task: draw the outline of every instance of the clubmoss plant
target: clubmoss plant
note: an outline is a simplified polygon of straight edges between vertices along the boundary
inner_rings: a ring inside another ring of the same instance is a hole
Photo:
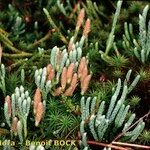
[[[23,86],[18,87],[20,88],[16,87],[15,92],[15,93],[10,96],[6,96],[4,106],[4,113],[6,120],[7,123],[11,129],[12,137],[13,135],[17,136],[18,134],[21,143],[23,143],[24,140],[27,136],[27,119],[29,114],[31,103],[31,99],[28,91],[25,91]]]
[[[123,1],[121,0],[119,0],[117,4],[117,8],[115,13],[113,21],[112,28],[107,41],[106,43],[106,47],[105,52],[101,51],[100,50],[101,56],[101,58],[107,62],[111,64],[113,61],[111,58],[111,57],[108,56],[108,54],[111,48],[113,47],[115,35],[114,36],[116,26],[117,20],[119,16],[121,7]]]
[[[1,64],[0,71],[0,88],[3,92],[4,96],[6,96],[6,91],[5,78],[5,68],[4,64]]]
[[[9,1],[3,0],[0,4],[0,95],[1,99],[0,104],[0,142],[8,139],[15,142],[15,146],[3,146],[2,149],[21,149],[26,150],[30,149],[75,150],[79,149],[83,150],[96,149],[127,149],[125,147],[136,147],[150,149],[148,146],[138,144],[149,144],[149,122],[148,118],[150,114],[149,109],[149,99],[150,94],[149,87],[149,79],[150,75],[149,70],[149,43],[149,9],[148,2],[132,1],[98,1],[88,0],[84,1],[78,0],[53,0],[41,1],[43,0],[23,1],[17,0]],[[48,139],[57,140],[66,140],[70,139],[79,141],[80,145],[66,146],[44,145],[43,147],[36,145],[26,146],[25,139],[32,141],[44,141]],[[133,90],[139,81],[140,82],[134,91]],[[140,32],[136,34],[132,34],[136,31]],[[131,73],[137,74],[133,77]],[[136,14],[140,14],[139,19]],[[28,92],[24,92],[26,88]],[[141,131],[145,128],[144,132]]]
[[[138,138],[141,142],[142,143],[146,144],[144,145],[149,145],[150,143],[150,131],[148,130],[144,130],[143,132]]]
[[[148,5],[143,9],[143,13],[141,14],[139,14],[139,35],[138,39],[135,39],[135,37],[133,33],[133,27],[131,23],[128,25],[126,21],[124,25],[125,34],[123,36],[123,45],[126,50],[133,51],[135,56],[142,64],[146,64],[146,62],[148,62],[150,57],[149,55],[150,51],[149,47],[150,43],[150,21],[148,21],[148,26],[146,21],[147,17],[147,14],[149,9],[149,5]]]
[[[37,89],[34,96],[34,110],[37,109],[37,103],[41,103],[41,107],[43,108],[39,108],[40,112],[42,110],[43,114],[42,112],[40,119],[43,115],[46,107],[46,101],[48,93],[49,93],[53,96],[59,96],[61,95],[65,97],[69,97],[72,96],[77,86],[79,81],[80,81],[81,93],[82,95],[86,92],[91,78],[91,74],[89,74],[88,67],[88,61],[86,57],[82,57],[82,50],[80,46],[80,42],[72,43],[72,37],[71,39],[68,48],[68,50],[65,49],[61,51],[58,47],[54,47],[51,52],[50,59],[50,64],[46,65],[48,66],[43,68],[35,70],[35,82],[37,86]],[[69,102],[68,100],[68,105],[73,105]]]
[[[114,137],[118,129],[122,128],[123,136],[128,137],[131,142],[135,141],[141,132],[143,131],[145,124],[142,120],[137,125],[132,131],[128,131],[128,130],[132,123],[135,118],[135,114],[131,115],[127,122],[125,122],[125,119],[130,107],[128,104],[127,107],[124,103],[127,96],[133,89],[136,85],[139,79],[139,76],[135,77],[134,81],[130,84],[132,85],[127,85],[128,80],[129,81],[131,73],[131,70],[129,70],[124,81],[123,86],[121,84],[121,79],[118,79],[117,86],[115,89],[113,87],[113,94],[110,101],[108,109],[106,111],[105,101],[102,101],[99,105],[98,110],[96,110],[96,103],[97,99],[95,96],[94,98],[88,97],[89,98],[82,97],[81,100],[81,106],[82,120],[80,124],[80,132],[83,140],[82,144],[85,148],[86,147],[86,143],[84,142],[86,137],[85,136],[88,132],[86,131],[87,127],[87,126],[93,137],[95,141],[105,141],[106,135],[108,136],[110,129],[113,134]],[[121,86],[123,90],[121,93]],[[112,136],[110,140],[114,139],[113,138]],[[119,99],[117,98],[120,97]]]

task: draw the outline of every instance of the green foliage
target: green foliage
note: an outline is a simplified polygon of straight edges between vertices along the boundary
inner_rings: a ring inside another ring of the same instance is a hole
[[[20,143],[16,142],[15,148],[9,147],[3,149],[28,149],[23,142],[25,139],[41,141],[47,139],[75,139],[80,140],[80,149],[88,150],[92,147],[88,144],[88,140],[95,140],[108,143],[114,139],[121,133],[120,141],[132,142],[149,145],[149,123],[148,119],[139,120],[149,109],[149,102],[148,98],[150,94],[149,90],[150,74],[149,56],[150,34],[149,12],[147,2],[133,1],[98,1],[88,0],[84,1],[68,0],[50,0],[46,1],[38,0],[34,0],[30,3],[28,0],[20,1],[21,0],[7,1],[3,0],[0,3],[0,45],[0,63],[4,63],[0,65],[0,97],[1,95],[0,108],[1,118],[0,139],[4,140],[9,139],[16,141],[21,141],[23,146],[21,147]],[[19,120],[17,133],[18,137],[14,136],[11,127],[13,118],[8,115],[8,105],[4,97],[13,93],[16,87],[20,87],[21,84],[30,94],[32,100],[30,112],[27,117],[20,115],[19,109],[24,106],[23,112],[25,112],[25,102],[21,104],[17,102],[20,97],[15,99],[17,109],[12,111],[16,113]],[[77,82],[74,86],[67,80],[67,84],[63,85],[62,74],[64,67],[68,68],[73,62],[75,66],[73,72],[77,78]],[[32,145],[29,149],[67,149],[74,150],[78,147],[70,146],[59,147],[54,146],[48,147],[37,147]],[[39,93],[38,105],[41,106],[37,114],[34,111],[35,106],[34,101],[37,88]],[[49,75],[47,65],[52,65],[54,76],[52,80],[47,80]],[[84,70],[79,75],[78,70],[81,60],[86,62]],[[41,118],[39,124],[35,128],[35,120],[40,116]],[[87,76],[83,86],[83,79],[81,76],[85,77],[85,71]],[[138,122],[134,126],[134,119]],[[131,76],[132,70],[135,75]],[[139,86],[135,87],[139,81]],[[72,88],[73,92],[68,92]],[[125,80],[121,82],[124,76]],[[138,19],[137,14],[140,14]],[[104,149],[111,149],[105,147]],[[145,126],[145,130],[142,131]],[[25,135],[27,129],[27,134]]]
[[[139,61],[144,64],[149,60],[149,54],[150,52],[149,47],[150,41],[149,43],[150,39],[149,35],[150,33],[150,23],[148,23],[148,28],[147,26],[146,19],[149,7],[147,4],[144,9],[142,14],[143,15],[139,14],[139,36],[137,40],[134,38],[133,33],[133,29],[132,24],[129,24],[129,27],[127,23],[124,24],[125,34],[123,36],[124,42],[123,40],[123,45],[126,50],[134,51],[134,54]]]
[[[135,118],[135,114],[131,115],[127,122],[125,122],[126,117],[130,107],[130,105],[125,105],[124,103],[128,93],[133,89],[133,84],[135,88],[135,84],[132,83],[137,83],[138,81],[137,77],[136,76],[134,80],[129,87],[128,85],[127,87],[127,82],[129,81],[131,73],[131,70],[129,70],[124,81],[123,87],[122,87],[120,78],[118,80],[117,86],[114,90],[113,88],[113,92],[108,108],[106,107],[105,102],[106,101],[102,101],[98,106],[98,110],[96,110],[96,102],[97,100],[95,96],[93,99],[89,96],[86,100],[84,96],[81,99],[81,106],[82,120],[80,124],[80,131],[82,138],[82,144],[85,148],[86,147],[85,140],[85,135],[90,131],[94,140],[98,141],[102,141],[113,140],[113,139],[120,129],[121,131],[122,129],[123,136],[128,137],[128,140],[133,141],[131,142],[135,141],[144,128],[145,124],[143,121],[140,121],[136,127],[131,131],[127,132]],[[120,93],[121,91],[121,86],[123,89],[122,93]],[[88,124],[88,130],[86,130],[87,126]],[[120,98],[118,100],[118,98],[120,94]],[[107,138],[110,137],[110,139]]]
[[[55,137],[62,137],[60,138],[66,137],[64,138],[72,137],[72,138],[74,137],[73,133],[74,133],[78,130],[79,122],[78,117],[77,119],[74,115],[64,111],[66,109],[62,104],[61,106],[57,100],[49,100],[47,106],[48,110],[47,114],[49,114],[45,117],[47,121],[46,122],[50,125],[48,126],[49,134],[51,134]]]
[[[10,25],[9,26],[11,27],[11,31],[12,31],[10,35],[10,38],[13,38],[13,41],[17,41],[15,40],[19,39],[20,35],[24,33],[25,31],[24,27],[25,29],[25,23],[23,23],[22,19],[16,11],[14,7],[10,4],[8,5],[10,13],[9,11],[8,14],[10,16],[11,16],[9,21]]]
[[[14,91],[14,90],[18,85],[19,87],[20,81],[18,79],[18,73],[16,72],[9,74],[6,76],[6,83],[7,95],[11,95]]]
[[[128,103],[129,103],[129,104],[132,108],[136,108],[134,107],[138,106],[139,103],[141,99],[137,96],[132,96]]]
[[[5,98],[4,109],[4,113],[6,120],[7,123],[11,129],[12,134],[16,135],[14,136],[18,135],[19,137],[20,142],[23,143],[24,140],[27,136],[27,118],[29,114],[30,110],[31,103],[31,99],[29,95],[29,92],[25,90],[23,86],[18,87],[20,88],[16,87],[15,89],[15,93],[12,94],[10,99],[10,96],[8,96]]]
[[[102,59],[103,59],[107,62],[111,63],[111,58],[108,57],[108,54],[113,45],[115,36],[114,34],[116,26],[117,20],[119,16],[121,7],[123,1],[120,0],[119,2],[118,0],[117,7],[114,17],[111,31],[109,35],[108,39],[106,43],[106,48],[105,52],[101,51],[100,51]]]
[[[6,90],[5,77],[5,68],[4,64],[1,64],[0,71],[0,88],[2,91],[4,95],[5,97],[6,95]]]
[[[148,130],[144,130],[143,133],[142,132],[138,139],[139,139],[141,144],[142,143],[145,145],[149,145],[150,143],[150,131]]]

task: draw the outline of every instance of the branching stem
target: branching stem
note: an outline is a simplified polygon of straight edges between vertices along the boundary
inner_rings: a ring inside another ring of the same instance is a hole
[[[55,29],[51,29],[53,30],[49,30],[47,34],[43,37],[40,39],[36,41],[32,44],[29,46],[29,48],[32,47],[38,46],[40,44],[48,39],[49,39],[50,35],[51,37],[52,32],[55,32]]]
[[[29,53],[25,53],[13,54],[3,53],[3,55],[2,53],[3,57],[14,58],[21,58],[26,57],[30,57],[34,54]]]

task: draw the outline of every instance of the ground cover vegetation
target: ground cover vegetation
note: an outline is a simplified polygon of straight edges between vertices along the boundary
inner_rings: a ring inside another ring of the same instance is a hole
[[[150,149],[150,118],[149,120],[150,111],[150,14],[148,1],[126,1],[121,0],[117,1],[71,0],[35,0],[31,1],[27,0],[1,0],[0,5],[0,107],[0,149],[7,150],[17,149],[24,150],[42,150],[46,149],[51,150],[95,150],[100,149],[105,150],[118,149],[122,150],[133,149]],[[75,140],[75,144],[54,144],[54,140],[62,141]],[[36,144],[34,143],[27,145],[27,141],[47,141],[47,144]],[[53,140],[53,144],[48,144],[48,140]]]

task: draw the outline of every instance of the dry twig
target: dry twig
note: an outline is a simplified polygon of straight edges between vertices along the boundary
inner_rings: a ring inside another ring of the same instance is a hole
[[[150,149],[150,146],[141,145],[137,144],[126,143],[118,142],[112,142],[113,146],[114,145],[126,147],[138,148],[143,149]]]
[[[146,118],[150,115],[150,111],[147,113],[133,124],[127,129],[126,130],[126,131],[121,133],[116,137],[115,138],[112,142],[112,143],[116,141],[120,138],[122,137],[120,136],[122,136],[128,131],[136,125],[142,120],[145,118]]]

